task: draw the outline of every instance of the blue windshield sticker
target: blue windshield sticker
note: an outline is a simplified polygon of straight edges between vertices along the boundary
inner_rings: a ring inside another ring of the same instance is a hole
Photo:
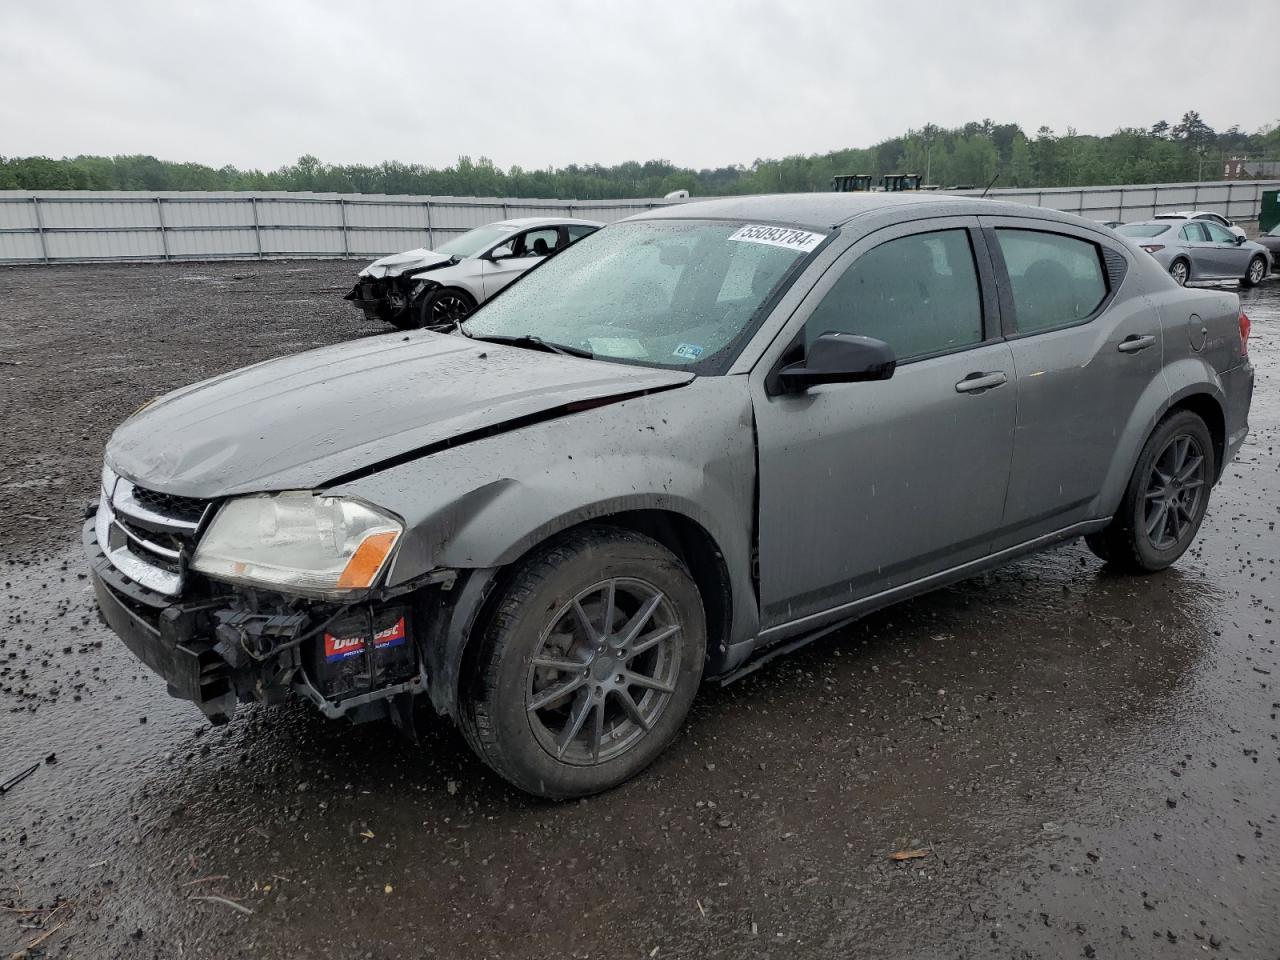
[[[679,358],[694,361],[700,359],[704,352],[704,348],[698,345],[682,343],[675,350],[673,355]]]

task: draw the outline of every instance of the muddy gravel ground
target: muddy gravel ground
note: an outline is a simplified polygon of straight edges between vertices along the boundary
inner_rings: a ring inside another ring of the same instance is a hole
[[[472,757],[448,723],[423,716],[424,741],[415,748],[383,723],[356,727],[324,720],[300,704],[242,710],[228,727],[210,729],[192,706],[177,701],[97,622],[77,542],[80,508],[95,490],[102,446],[114,424],[155,393],[260,359],[349,338],[379,334],[339,300],[356,268],[347,262],[0,269],[0,383],[4,404],[0,459],[0,779],[36,768],[0,798],[0,956],[268,958],[577,957],[1280,957],[1280,570],[1280,281],[1241,294],[1255,323],[1251,351],[1259,373],[1251,438],[1217,489],[1197,546],[1170,572],[1142,579],[1112,576],[1077,543],[886,611],[725,688],[705,688],[683,735],[646,775],[612,793],[573,805],[536,802],[508,788]],[[898,862],[890,854],[910,849],[926,855]]]

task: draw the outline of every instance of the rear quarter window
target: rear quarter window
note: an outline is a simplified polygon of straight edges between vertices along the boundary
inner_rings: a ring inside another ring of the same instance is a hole
[[[1107,296],[1108,290],[1105,268],[1099,246],[1095,243],[1067,235],[1032,230],[997,228],[996,235],[1009,275],[1015,310],[1015,331],[1020,334],[1032,334],[1077,324],[1089,318]]]

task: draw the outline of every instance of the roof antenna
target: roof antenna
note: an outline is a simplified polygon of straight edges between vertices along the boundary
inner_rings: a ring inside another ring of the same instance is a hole
[[[999,177],[999,172],[997,172],[984,190],[980,198],[981,199],[985,198],[988,192],[994,184]]]

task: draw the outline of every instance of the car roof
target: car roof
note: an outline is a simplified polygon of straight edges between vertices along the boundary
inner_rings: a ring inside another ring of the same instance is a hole
[[[795,193],[729,197],[659,206],[628,218],[627,221],[670,219],[711,219],[760,221],[801,225],[824,230],[844,225],[857,218],[896,207],[913,208],[913,218],[954,215],[981,215],[1030,217],[1096,226],[1094,222],[1051,209],[991,199],[926,192]]]
[[[496,225],[517,229],[540,226],[583,224],[599,227],[604,225],[603,223],[582,218],[572,217],[529,217],[525,218],[514,218],[496,222]]]

